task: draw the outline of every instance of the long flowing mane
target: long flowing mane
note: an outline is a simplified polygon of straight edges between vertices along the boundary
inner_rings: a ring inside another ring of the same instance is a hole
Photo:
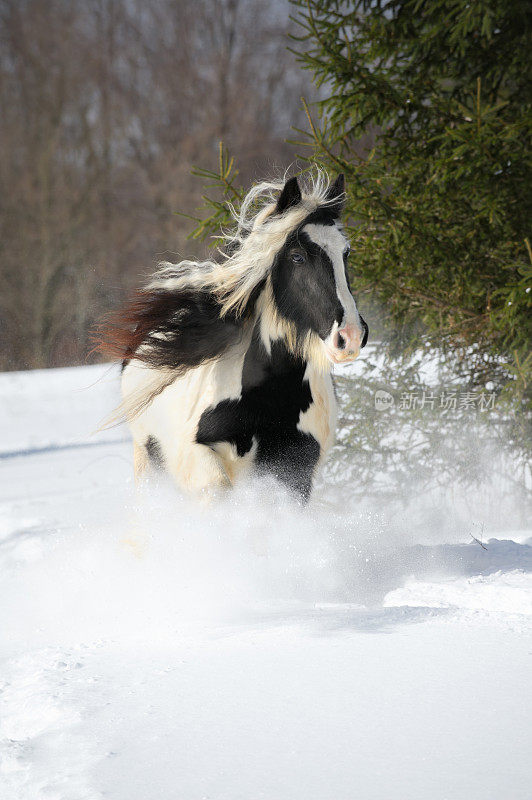
[[[135,414],[176,377],[192,367],[215,359],[237,341],[245,321],[253,311],[257,296],[267,279],[277,255],[289,235],[313,212],[331,202],[328,197],[329,179],[323,171],[317,170],[299,177],[302,201],[281,213],[277,213],[277,199],[285,184],[285,180],[263,182],[256,185],[247,193],[238,211],[230,207],[235,223],[234,230],[221,233],[226,245],[226,252],[219,251],[219,260],[162,262],[145,287],[137,291],[122,308],[108,316],[98,330],[95,349],[107,357],[124,361],[134,358],[159,371],[159,376],[153,376],[153,389],[131,405],[126,415]],[[270,308],[271,324],[279,324],[274,309]]]
[[[281,214],[275,214],[277,197],[286,181],[258,183],[247,193],[238,212],[229,206],[237,225],[233,231],[222,233],[229,255],[221,254],[221,261],[193,261],[185,260],[177,264],[162,262],[146,289],[162,289],[167,291],[184,290],[206,291],[213,294],[219,302],[223,316],[232,311],[238,316],[242,315],[256,287],[264,280],[272,266],[275,256],[282,247],[288,236],[310,213],[329,202],[327,195],[329,181],[324,172],[318,170],[300,178],[302,197],[301,203]]]

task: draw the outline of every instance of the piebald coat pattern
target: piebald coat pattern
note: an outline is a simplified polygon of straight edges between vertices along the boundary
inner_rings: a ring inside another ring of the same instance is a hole
[[[348,244],[339,219],[344,195],[343,175],[330,186],[320,174],[303,193],[295,177],[284,185],[262,184],[251,191],[244,202],[229,252],[222,262],[165,264],[131,304],[118,314],[104,335],[104,350],[124,359],[121,412],[128,418],[134,439],[136,472],[140,475],[149,463],[170,473],[181,488],[195,493],[229,486],[253,473],[271,473],[301,498],[309,498],[315,471],[334,441],[336,406],[331,373],[332,364],[352,360],[367,341],[367,326],[360,316],[349,287],[346,268]],[[250,209],[279,190],[276,199],[253,214]]]

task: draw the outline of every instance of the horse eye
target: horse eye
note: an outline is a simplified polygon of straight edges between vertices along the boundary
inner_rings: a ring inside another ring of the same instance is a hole
[[[350,248],[347,248],[344,252],[343,254],[344,260],[347,260],[349,256],[351,251]]]
[[[303,263],[305,259],[304,255],[301,254],[301,253],[295,252],[291,254],[291,258],[293,262],[298,263]]]

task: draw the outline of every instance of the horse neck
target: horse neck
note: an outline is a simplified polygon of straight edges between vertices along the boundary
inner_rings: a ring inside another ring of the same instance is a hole
[[[270,279],[268,279],[258,297],[255,305],[253,317],[253,329],[258,330],[262,343],[268,352],[271,348],[272,342],[283,342],[287,351],[296,359],[308,366],[309,370],[322,373],[330,373],[332,367],[326,357],[324,349],[317,335],[309,335],[301,341],[294,324],[280,316],[274,298]]]

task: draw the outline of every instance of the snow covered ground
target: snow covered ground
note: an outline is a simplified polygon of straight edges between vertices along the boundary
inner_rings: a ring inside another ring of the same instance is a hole
[[[485,550],[462,531],[443,541],[430,529],[420,538],[404,520],[387,519],[386,509],[346,501],[338,510],[326,485],[304,512],[268,483],[244,488],[214,508],[197,507],[177,495],[170,485],[152,483],[137,495],[132,487],[129,443],[123,427],[90,435],[117,401],[117,375],[107,367],[0,374],[0,797],[4,800],[356,800],[528,800],[532,795],[532,724],[530,715],[532,660],[532,531],[492,531],[488,519],[471,518],[471,524],[485,523]]]

